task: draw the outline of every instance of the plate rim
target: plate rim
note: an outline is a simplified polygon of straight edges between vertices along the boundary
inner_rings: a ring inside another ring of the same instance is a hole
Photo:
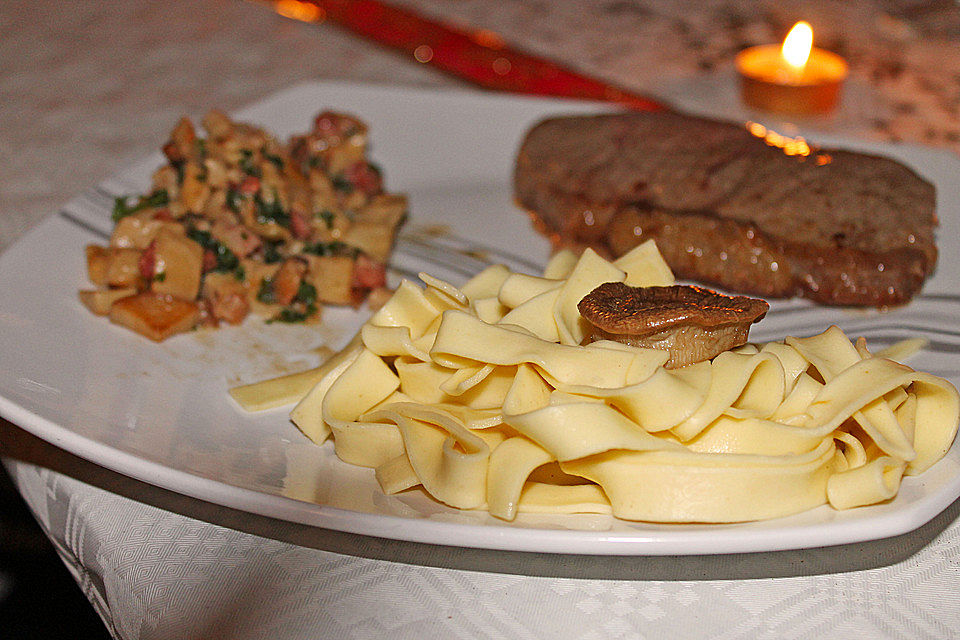
[[[67,451],[117,473],[199,500],[284,521],[349,533],[417,543],[495,550],[566,554],[651,556],[666,555],[711,555],[816,548],[887,538],[914,531],[937,516],[960,497],[960,476],[953,478],[940,493],[924,496],[893,511],[875,515],[866,528],[862,520],[839,521],[793,526],[791,537],[776,529],[745,529],[716,548],[705,550],[704,541],[714,537],[718,529],[736,528],[740,525],[670,525],[670,530],[605,531],[504,526],[410,518],[397,515],[348,510],[241,487],[153,461],[75,432],[0,394],[0,415],[24,430]],[[265,109],[304,92],[342,88],[375,92],[399,92],[420,97],[441,94],[497,102],[519,101],[542,106],[588,103],[517,96],[493,95],[464,89],[439,89],[332,81],[307,81],[280,90],[235,111],[239,117],[248,112]],[[4,251],[0,260],[51,225],[69,224],[55,213],[46,217]],[[96,184],[102,186],[119,179],[126,171],[118,171]],[[149,161],[150,155],[137,159],[133,165]],[[795,539],[802,533],[805,541]]]

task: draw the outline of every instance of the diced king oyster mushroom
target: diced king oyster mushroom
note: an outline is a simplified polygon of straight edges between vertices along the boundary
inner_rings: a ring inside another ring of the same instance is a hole
[[[135,331],[157,342],[161,341],[174,334],[191,330],[197,324],[198,314],[198,307],[195,303],[179,299],[171,295],[147,291],[142,293],[117,300],[111,307],[109,313],[110,320]]]
[[[102,289],[82,291],[78,292],[79,299],[90,311],[97,315],[105,315],[109,314],[113,304],[119,300],[137,294],[136,288],[130,287],[128,288],[120,288]]]
[[[578,305],[581,316],[589,322],[593,329],[586,341],[613,340],[633,346],[665,350],[670,354],[665,368],[676,368],[712,358],[722,352],[746,344],[750,325],[762,319],[770,306],[763,300],[741,296],[728,296],[703,288],[685,285],[632,287],[620,282],[609,282],[599,286],[582,299]]]

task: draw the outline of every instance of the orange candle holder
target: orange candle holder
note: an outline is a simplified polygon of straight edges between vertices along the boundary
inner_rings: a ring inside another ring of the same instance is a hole
[[[842,57],[826,50],[813,48],[801,70],[786,64],[780,45],[762,45],[743,50],[736,56],[735,64],[741,80],[741,97],[746,104],[760,110],[798,115],[810,115],[827,114],[834,110],[839,102],[842,87],[848,72],[848,65]]]

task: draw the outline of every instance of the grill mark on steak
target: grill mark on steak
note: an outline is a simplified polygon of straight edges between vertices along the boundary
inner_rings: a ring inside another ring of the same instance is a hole
[[[770,297],[803,296],[825,304],[883,307],[905,303],[917,292],[936,265],[934,188],[909,169],[890,159],[839,150],[821,149],[815,154],[830,161],[820,166],[813,155],[807,158],[790,157],[735,125],[674,114],[634,113],[549,119],[532,128],[521,146],[514,175],[517,203],[529,211],[556,245],[580,249],[590,245],[604,255],[618,257],[646,239],[653,238],[678,277],[706,282],[726,289]]]

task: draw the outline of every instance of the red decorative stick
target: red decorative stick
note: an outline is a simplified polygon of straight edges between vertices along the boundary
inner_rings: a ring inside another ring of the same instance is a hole
[[[488,30],[464,31],[376,0],[265,0],[281,15],[308,22],[328,21],[385,46],[405,52],[419,62],[431,65],[488,89],[525,94],[543,95],[612,102],[638,110],[663,110],[668,108],[655,101],[610,84],[579,74],[557,64],[511,49],[497,33]]]

